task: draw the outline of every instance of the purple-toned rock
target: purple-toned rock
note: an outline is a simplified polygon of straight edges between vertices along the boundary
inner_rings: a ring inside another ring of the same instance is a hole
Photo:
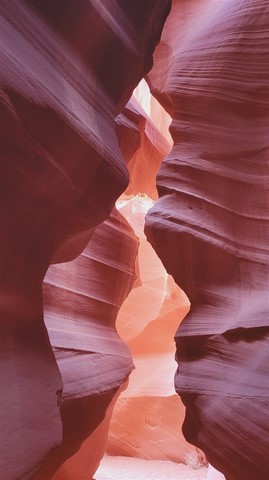
[[[267,1],[241,0],[216,2],[212,0],[193,2],[175,1],[163,32],[162,40],[154,58],[154,66],[149,78],[152,91],[169,111],[173,118],[171,133],[174,140],[174,147],[160,168],[157,179],[157,186],[160,198],[147,216],[146,234],[168,271],[189,297],[192,307],[176,333],[178,369],[175,380],[176,388],[187,408],[183,430],[187,440],[204,450],[211,464],[225,474],[227,480],[266,480],[269,476],[269,411],[268,366],[269,356],[268,283],[269,279],[268,252],[268,184],[269,54],[268,33],[269,7]]]
[[[115,117],[120,113],[138,82],[151,67],[153,50],[158,42],[170,4],[168,0],[125,2],[118,0],[100,2],[96,0],[83,0],[76,2],[69,0],[1,0],[1,58],[3,68],[1,78],[1,213],[1,316],[1,413],[1,473],[5,480],[28,480],[34,476],[44,458],[62,441],[62,426],[58,405],[61,396],[62,382],[43,321],[42,282],[50,263],[70,261],[80,254],[88,243],[95,227],[109,216],[115,201],[128,185],[128,173],[119,147],[115,129]]]

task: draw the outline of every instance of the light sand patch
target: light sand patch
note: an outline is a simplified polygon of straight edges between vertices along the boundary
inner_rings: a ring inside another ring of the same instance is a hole
[[[169,461],[149,460],[127,457],[113,456],[105,456],[102,461],[98,470],[94,476],[95,480],[176,480],[206,480],[207,468],[203,467],[196,469],[193,468],[184,464],[179,464]]]

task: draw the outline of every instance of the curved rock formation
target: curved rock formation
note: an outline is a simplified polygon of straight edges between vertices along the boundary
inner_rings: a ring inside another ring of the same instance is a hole
[[[160,133],[165,137],[169,144],[171,149],[173,145],[173,141],[169,129],[172,119],[168,113],[156,99],[151,93],[148,85],[144,78],[142,79],[134,90],[133,95],[138,101],[140,105],[143,109],[144,115],[147,114],[150,118],[153,123]]]
[[[1,418],[1,472],[6,480],[27,480],[33,477],[43,460],[61,441],[62,429],[57,400],[60,401],[62,384],[43,320],[42,281],[50,263],[73,260],[85,248],[96,226],[108,217],[117,198],[127,186],[128,174],[119,148],[115,130],[115,119],[128,100],[135,86],[152,65],[152,53],[159,38],[170,4],[168,0],[125,2],[118,0],[83,0],[76,2],[69,0],[1,0],[1,51],[3,73],[1,77],[2,164],[1,187],[2,204],[1,241],[1,318],[3,371],[1,390],[1,410],[6,413]]]
[[[107,452],[112,455],[133,456],[150,459],[171,460],[184,463],[189,452],[195,449],[184,440],[181,430],[185,409],[179,398],[175,395],[173,382],[175,366],[174,355],[174,336],[179,321],[183,319],[189,309],[189,302],[186,296],[167,273],[160,260],[151,246],[147,241],[143,232],[145,215],[154,202],[145,196],[140,195],[130,199],[117,202],[119,210],[133,227],[139,239],[138,262],[139,282],[124,302],[117,318],[117,329],[122,339],[126,341],[131,351],[135,366],[135,370],[131,374],[128,387],[121,395],[115,406],[109,432],[109,439]]]
[[[168,271],[187,294],[192,305],[190,313],[181,324],[176,335],[178,368],[175,381],[176,388],[187,408],[183,431],[187,440],[201,448],[206,454],[210,462],[230,480],[266,480],[269,476],[268,362],[269,358],[268,281],[268,170],[269,62],[268,33],[269,9],[268,2],[252,0],[189,2],[174,1],[172,11],[165,26],[160,46],[156,52],[154,66],[149,78],[152,90],[173,116],[171,131],[175,145],[158,173],[157,184],[160,198],[147,216],[146,234]]]
[[[170,122],[170,118],[162,107],[157,102],[153,105],[154,113],[157,118],[151,118],[151,109],[149,105],[149,116],[136,98],[132,96],[122,113],[116,118],[116,129],[121,150],[125,159],[130,176],[130,181],[127,188],[124,193],[124,196],[134,196],[140,193],[144,194],[153,199],[157,199],[156,179],[156,175],[164,158],[169,152],[172,146],[170,136],[168,129]],[[150,102],[153,102],[151,94],[147,93]],[[160,129],[155,122],[158,117]]]
[[[122,215],[115,208],[108,220],[101,224],[96,230],[84,252],[75,261],[50,266],[44,281],[44,294],[45,320],[51,342],[64,385],[61,410],[63,429],[63,442],[47,459],[35,480],[51,478],[59,480],[71,480],[78,475],[86,479],[95,472],[97,466],[105,451],[107,432],[112,411],[111,402],[120,386],[126,382],[133,367],[132,359],[128,349],[120,339],[115,329],[115,323],[119,308],[131,290],[135,279],[135,269],[138,241],[133,231]],[[94,443],[89,437],[93,434]],[[83,446],[84,441],[88,447]]]

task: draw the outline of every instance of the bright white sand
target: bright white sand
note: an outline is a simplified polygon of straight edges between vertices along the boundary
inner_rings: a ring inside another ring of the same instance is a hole
[[[168,461],[152,460],[147,460],[135,458],[115,456],[105,456],[102,461],[100,466],[94,476],[94,480],[176,480],[206,480],[207,468],[203,467],[195,469],[189,466]]]

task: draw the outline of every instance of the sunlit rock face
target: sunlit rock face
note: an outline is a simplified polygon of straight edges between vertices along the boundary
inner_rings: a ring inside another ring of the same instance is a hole
[[[134,95],[132,97],[121,114],[116,118],[116,130],[118,137],[121,150],[125,159],[130,176],[130,180],[127,188],[124,192],[125,196],[134,196],[139,193],[143,193],[153,199],[157,199],[156,176],[162,161],[170,151],[172,146],[171,137],[168,130],[171,120],[170,116],[166,112],[147,90],[143,97],[146,101],[146,105],[141,105],[142,98],[138,101]],[[148,112],[143,108],[147,108]]]
[[[44,459],[62,441],[62,425],[58,405],[61,399],[62,382],[43,321],[42,281],[50,263],[71,261],[82,252],[93,233],[95,227],[109,216],[115,201],[127,186],[128,174],[118,143],[115,128],[115,117],[120,113],[138,82],[151,67],[153,50],[160,37],[161,30],[169,8],[170,1],[138,1],[134,3],[113,0],[106,2],[83,0],[79,2],[68,0],[30,0],[9,2],[2,0],[1,49],[3,72],[1,79],[2,160],[1,283],[1,357],[3,361],[1,387],[1,427],[1,473],[5,480],[30,480]],[[62,367],[73,360],[60,355]]]
[[[156,182],[156,174],[163,159],[171,151],[172,141],[168,130],[171,118],[151,94],[145,82],[141,81],[123,112],[117,119],[117,132],[120,146],[127,164],[130,175],[130,182],[121,200],[117,202],[117,207],[134,229],[139,241],[137,268],[139,275],[133,289],[124,303],[117,318],[117,329],[122,339],[126,341],[132,353],[135,369],[130,378],[128,388],[121,395],[115,406],[110,427],[107,452],[112,455],[123,455],[166,460],[185,461],[188,453],[194,450],[185,440],[181,432],[185,409],[179,398],[175,395],[173,381],[175,368],[174,355],[174,336],[179,322],[188,312],[189,302],[186,296],[167,273],[162,263],[151,246],[146,240],[144,233],[144,225],[145,215],[157,197]]]
[[[173,142],[169,129],[171,122],[172,118],[168,113],[156,99],[151,93],[148,85],[144,78],[142,79],[134,90],[133,95],[137,99],[143,110],[148,115],[155,126],[167,140],[169,144],[171,149]]]
[[[134,229],[139,239],[138,264],[139,280],[125,301],[117,318],[117,329],[122,339],[126,341],[131,351],[134,363],[136,368],[130,376],[128,388],[122,394],[115,407],[109,432],[108,453],[114,455],[136,456],[142,458],[181,461],[185,461],[188,453],[193,449],[185,440],[181,432],[185,410],[179,398],[174,393],[174,373],[176,365],[174,359],[174,337],[178,324],[184,317],[189,309],[189,302],[185,294],[175,283],[171,276],[167,272],[152,247],[147,241],[143,232],[145,215],[154,202],[146,196],[139,195],[131,199],[119,201],[117,207]]]
[[[146,234],[168,271],[189,297],[192,307],[190,313],[181,324],[176,335],[178,368],[175,381],[176,388],[187,408],[183,431],[187,440],[198,446],[206,453],[211,464],[225,474],[227,480],[252,480],[269,478],[269,418],[268,363],[269,359],[268,282],[268,171],[266,160],[268,145],[268,113],[269,62],[268,31],[269,7],[266,1],[235,0],[229,1],[185,2],[175,1],[163,33],[162,42],[156,52],[154,67],[149,77],[152,90],[173,116],[171,131],[175,145],[159,171],[157,181],[160,198],[147,216]]]

